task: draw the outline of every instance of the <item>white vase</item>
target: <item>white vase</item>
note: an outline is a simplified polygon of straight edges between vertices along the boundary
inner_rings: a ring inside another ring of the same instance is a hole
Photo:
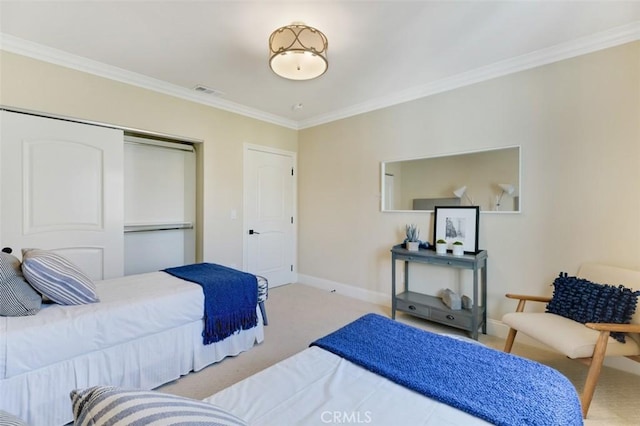
[[[464,255],[464,249],[463,245],[458,245],[454,244],[453,246],[452,244],[452,249],[453,255],[460,256]]]
[[[406,244],[407,250],[412,251],[419,251],[419,242],[407,242]]]
[[[447,243],[436,243],[436,253],[439,254],[446,254],[447,252]]]

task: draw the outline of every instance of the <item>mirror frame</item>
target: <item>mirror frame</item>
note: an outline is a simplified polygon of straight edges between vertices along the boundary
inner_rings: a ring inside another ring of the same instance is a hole
[[[484,153],[501,150],[518,148],[518,182],[515,193],[518,197],[518,209],[505,211],[501,210],[486,210],[480,209],[480,213],[490,213],[507,214],[522,213],[522,145],[511,145],[509,146],[504,146],[474,150],[459,152],[448,153],[436,155],[412,157],[381,161],[380,168],[381,172],[380,183],[380,211],[384,213],[413,213],[417,212],[426,213],[433,213],[435,210],[394,210],[385,208],[386,197],[385,186],[386,165],[389,163],[394,163],[406,161],[425,160],[444,158]],[[452,193],[451,197],[455,197]],[[499,183],[495,182],[496,186]]]

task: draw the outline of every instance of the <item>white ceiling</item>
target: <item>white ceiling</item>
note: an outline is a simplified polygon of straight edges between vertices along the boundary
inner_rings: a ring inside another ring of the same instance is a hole
[[[640,1],[375,1],[159,1],[138,0],[120,1],[0,1],[0,42],[3,49],[43,59],[194,100],[294,128],[302,128],[424,96],[523,69],[640,38]],[[268,37],[274,29],[295,21],[302,21],[324,32],[329,40],[329,69],[325,75],[313,81],[290,81],[277,76],[268,68]],[[221,92],[220,96],[204,95],[191,90],[197,85],[203,85]],[[302,103],[300,110],[292,107]]]

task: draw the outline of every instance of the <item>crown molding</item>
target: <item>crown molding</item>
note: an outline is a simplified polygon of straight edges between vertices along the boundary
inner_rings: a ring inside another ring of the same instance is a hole
[[[288,128],[298,130],[297,122],[236,103],[195,92],[189,89],[136,73],[85,58],[6,34],[0,32],[0,50],[3,50],[95,75],[186,100],[213,107]]]
[[[640,20],[632,23],[571,41],[498,62],[426,84],[398,92],[390,96],[386,96],[312,118],[298,123],[299,129],[304,129],[368,112],[415,100],[517,72],[526,70],[627,43],[635,41],[640,39]]]
[[[426,97],[436,94],[510,74],[634,41],[640,40],[640,20],[632,23],[502,61],[429,83],[338,110],[301,121],[291,120],[232,102],[194,92],[188,89],[135,73],[15,37],[0,32],[0,49],[47,62],[176,97],[296,130],[304,129]]]

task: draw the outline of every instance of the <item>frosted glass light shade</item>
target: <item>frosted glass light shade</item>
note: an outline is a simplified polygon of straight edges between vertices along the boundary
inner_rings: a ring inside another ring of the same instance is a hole
[[[272,33],[269,40],[270,58],[269,63],[272,70],[281,77],[293,80],[307,80],[319,77],[328,70],[327,52],[328,42],[326,36],[318,30],[300,23],[294,23],[290,25],[279,28]]]

